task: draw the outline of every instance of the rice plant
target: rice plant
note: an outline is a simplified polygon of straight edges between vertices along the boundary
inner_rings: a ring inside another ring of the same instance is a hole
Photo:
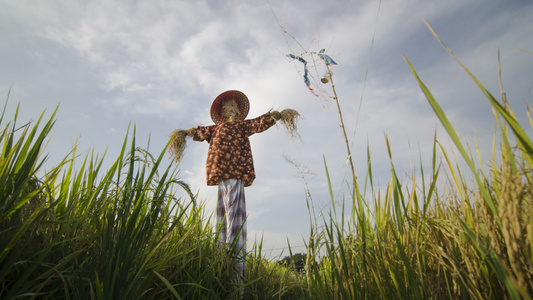
[[[123,299],[224,298],[233,296],[238,289],[230,284],[232,257],[228,251],[219,247],[202,204],[196,203],[196,198],[185,183],[179,180],[176,169],[169,167],[160,172],[160,165],[165,151],[155,158],[146,150],[136,146],[135,128],[131,139],[126,135],[119,155],[106,172],[101,171],[103,159],[91,154],[81,158],[75,150],[56,167],[44,174],[39,173],[47,156],[42,157],[44,143],[54,123],[55,111],[46,123],[41,116],[35,123],[17,124],[18,108],[13,119],[4,125],[4,112],[0,122],[5,128],[1,134],[0,183],[0,298]],[[185,190],[188,197],[181,199],[174,197],[178,189]],[[82,159],[82,165],[75,171],[74,162]]]
[[[361,194],[354,174],[353,192],[344,203],[340,215],[345,216],[345,206],[351,205],[350,219],[345,221],[344,217],[338,220],[335,205],[336,200],[331,193],[333,211],[323,219],[324,231],[312,232],[308,245],[308,268],[319,271],[307,273],[306,282],[307,297],[314,299],[457,299],[531,299],[533,294],[533,234],[533,185],[532,180],[533,144],[517,120],[502,91],[502,105],[456,57],[457,61],[474,80],[493,108],[496,125],[491,161],[483,161],[478,149],[474,153],[464,145],[446,115],[407,59],[404,58],[431,106],[458,150],[460,158],[443,147],[435,134],[431,166],[420,167],[421,183],[415,173],[408,182],[401,182],[395,170],[393,152],[386,138],[391,166],[391,175],[385,190],[374,190],[370,150],[367,155],[368,170],[364,182],[365,192]],[[477,169],[474,163],[477,157],[480,166],[489,165],[489,170]],[[465,162],[470,172],[461,171],[459,158]],[[527,105],[529,121],[533,124],[530,113],[532,109]],[[324,257],[317,256],[324,248],[326,253]],[[443,158],[442,162],[437,159],[439,151]],[[455,59],[453,53],[439,40]],[[362,194],[373,196],[365,199]],[[329,177],[326,161],[325,170]],[[368,186],[370,193],[365,193]]]

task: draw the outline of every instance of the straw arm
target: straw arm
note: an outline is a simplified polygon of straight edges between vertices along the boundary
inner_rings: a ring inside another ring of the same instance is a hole
[[[191,128],[186,131],[186,135],[190,137],[194,137],[194,136],[196,132],[197,128],[193,127]]]
[[[279,121],[277,120],[281,119],[281,113],[278,111],[270,111],[270,115],[275,121]]]
[[[285,129],[287,133],[290,138],[299,137],[297,130],[297,121],[302,117],[297,111],[293,109],[288,108],[281,111],[282,112],[276,111],[270,111],[270,114],[273,119],[277,121],[281,121],[281,123]]]
[[[167,152],[176,164],[181,158],[184,150],[186,146],[186,137],[194,137],[196,132],[196,128],[191,128],[187,130],[180,129],[174,130],[171,134],[170,140]]]

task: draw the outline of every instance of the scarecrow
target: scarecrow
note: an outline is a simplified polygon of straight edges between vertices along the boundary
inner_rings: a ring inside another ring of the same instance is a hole
[[[235,245],[239,260],[236,269],[240,276],[244,277],[245,271],[245,263],[247,231],[245,222],[246,216],[246,208],[244,188],[250,186],[256,177],[254,167],[249,138],[253,134],[262,132],[268,129],[280,120],[289,134],[293,137],[296,133],[296,121],[299,117],[298,112],[292,109],[286,109],[280,112],[276,111],[270,111],[254,119],[245,119],[249,111],[249,100],[244,93],[234,90],[222,92],[213,102],[210,111],[211,118],[215,124],[210,126],[199,126],[185,130],[179,129],[172,132],[169,150],[175,161],[179,161],[186,144],[186,137],[190,137],[195,141],[207,141],[209,145],[206,166],[206,173],[207,185],[212,186],[218,185],[217,218],[217,227],[220,231],[219,239],[221,243]]]

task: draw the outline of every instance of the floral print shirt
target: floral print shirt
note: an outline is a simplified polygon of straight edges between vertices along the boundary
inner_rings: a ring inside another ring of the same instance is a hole
[[[207,141],[209,144],[206,166],[207,185],[217,185],[221,179],[242,179],[244,186],[250,186],[255,178],[255,174],[249,138],[252,134],[263,132],[272,126],[277,122],[270,116],[270,112],[256,118],[240,121],[224,122],[218,125],[206,126],[198,126],[195,134],[193,138],[194,141]]]

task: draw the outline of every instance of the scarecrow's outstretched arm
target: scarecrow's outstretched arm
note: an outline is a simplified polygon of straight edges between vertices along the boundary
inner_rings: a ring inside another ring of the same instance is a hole
[[[170,155],[174,162],[178,162],[180,160],[184,150],[186,146],[186,137],[193,137],[196,131],[196,128],[191,128],[187,130],[180,129],[174,130],[171,134],[168,150],[169,155]]]

